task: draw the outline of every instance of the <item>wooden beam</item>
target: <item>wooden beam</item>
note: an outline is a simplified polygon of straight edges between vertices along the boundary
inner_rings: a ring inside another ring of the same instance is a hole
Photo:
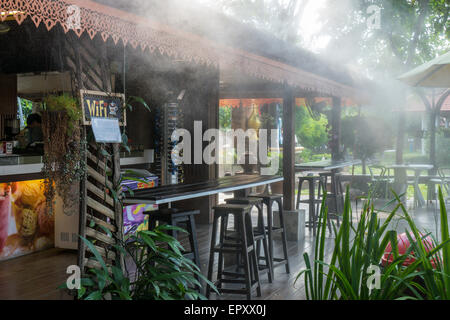
[[[283,101],[283,172],[284,180],[283,184],[284,204],[284,209],[290,211],[295,210],[295,132],[295,97],[292,89],[286,85]]]

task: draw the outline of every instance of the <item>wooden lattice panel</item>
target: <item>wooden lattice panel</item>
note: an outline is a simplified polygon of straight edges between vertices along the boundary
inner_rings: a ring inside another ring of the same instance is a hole
[[[116,205],[116,202],[112,196],[111,190],[115,190],[114,181],[115,163],[114,159],[120,155],[114,153],[115,148],[110,145],[104,147],[103,152],[100,146],[93,143],[87,146],[86,157],[87,173],[86,180],[82,182],[82,190],[83,198],[80,221],[80,235],[93,243],[95,247],[104,260],[107,266],[116,265],[123,266],[123,262],[117,259],[122,259],[121,254],[117,251],[115,247],[122,238],[122,212],[119,211],[121,207]],[[79,247],[79,265],[84,273],[88,268],[100,268],[99,263],[94,258],[93,254],[82,240]],[[110,156],[104,156],[105,150]]]

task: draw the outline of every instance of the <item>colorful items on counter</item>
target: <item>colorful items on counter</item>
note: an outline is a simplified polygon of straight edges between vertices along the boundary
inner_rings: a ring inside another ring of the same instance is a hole
[[[126,235],[137,231],[148,230],[148,215],[144,215],[144,212],[153,211],[158,210],[158,205],[152,205],[141,204],[137,205],[125,206],[123,211],[124,233]]]
[[[143,214],[145,212],[158,210],[158,205],[137,204],[137,205],[124,206],[123,213],[124,233],[125,235],[139,231],[148,229],[148,216]],[[145,189],[157,187],[158,183],[158,177],[153,175],[149,175],[147,176],[140,177],[135,180],[124,180],[122,183],[122,190],[124,191]]]
[[[44,194],[42,180],[29,181],[6,183],[0,184],[0,261],[46,249],[54,246],[54,216],[48,214],[46,204],[46,200]]]
[[[122,181],[122,191],[125,192],[131,190],[137,190],[142,189],[153,188],[157,186],[158,184],[158,177],[156,176],[148,176],[146,177],[139,178],[136,180],[126,180]]]

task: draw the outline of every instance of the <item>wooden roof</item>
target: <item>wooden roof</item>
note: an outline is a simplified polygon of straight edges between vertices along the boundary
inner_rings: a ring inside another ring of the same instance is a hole
[[[160,19],[140,15],[135,11],[147,12],[143,6],[158,3],[162,1],[142,1],[130,0],[120,6],[120,2],[103,0],[92,1],[86,0],[0,0],[0,12],[12,12],[14,17],[19,24],[29,17],[37,27],[43,22],[49,31],[57,24],[61,25],[65,32],[74,32],[79,36],[86,32],[91,38],[99,36],[105,41],[112,39],[116,44],[121,43],[152,52],[158,51],[173,58],[219,67],[223,70],[231,70],[276,83],[286,83],[294,87],[327,95],[346,97],[359,97],[362,90],[343,72],[337,72],[319,60],[299,49],[245,27],[239,26],[228,38],[214,36],[219,28],[232,28],[228,24],[211,22],[210,26],[216,25],[216,30],[212,27],[209,32],[195,31],[199,24],[190,24],[183,28],[176,24],[181,23],[167,20],[171,13],[170,11]],[[73,4],[80,15],[80,25],[74,28],[70,23],[73,16]],[[7,15],[0,15],[0,20],[4,19]]]

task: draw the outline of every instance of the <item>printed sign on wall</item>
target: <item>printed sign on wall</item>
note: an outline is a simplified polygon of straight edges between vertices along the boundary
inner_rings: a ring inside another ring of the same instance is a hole
[[[83,119],[85,125],[91,125],[91,117],[102,118],[113,118],[119,120],[120,125],[126,125],[126,115],[124,107],[125,102],[125,98],[123,94],[107,93],[93,91],[81,90],[81,100],[83,104]]]
[[[48,213],[43,187],[43,180],[35,180],[33,181],[26,181],[6,183],[0,183],[0,261],[9,259],[49,248],[54,247],[54,235],[55,221],[54,216]]]

